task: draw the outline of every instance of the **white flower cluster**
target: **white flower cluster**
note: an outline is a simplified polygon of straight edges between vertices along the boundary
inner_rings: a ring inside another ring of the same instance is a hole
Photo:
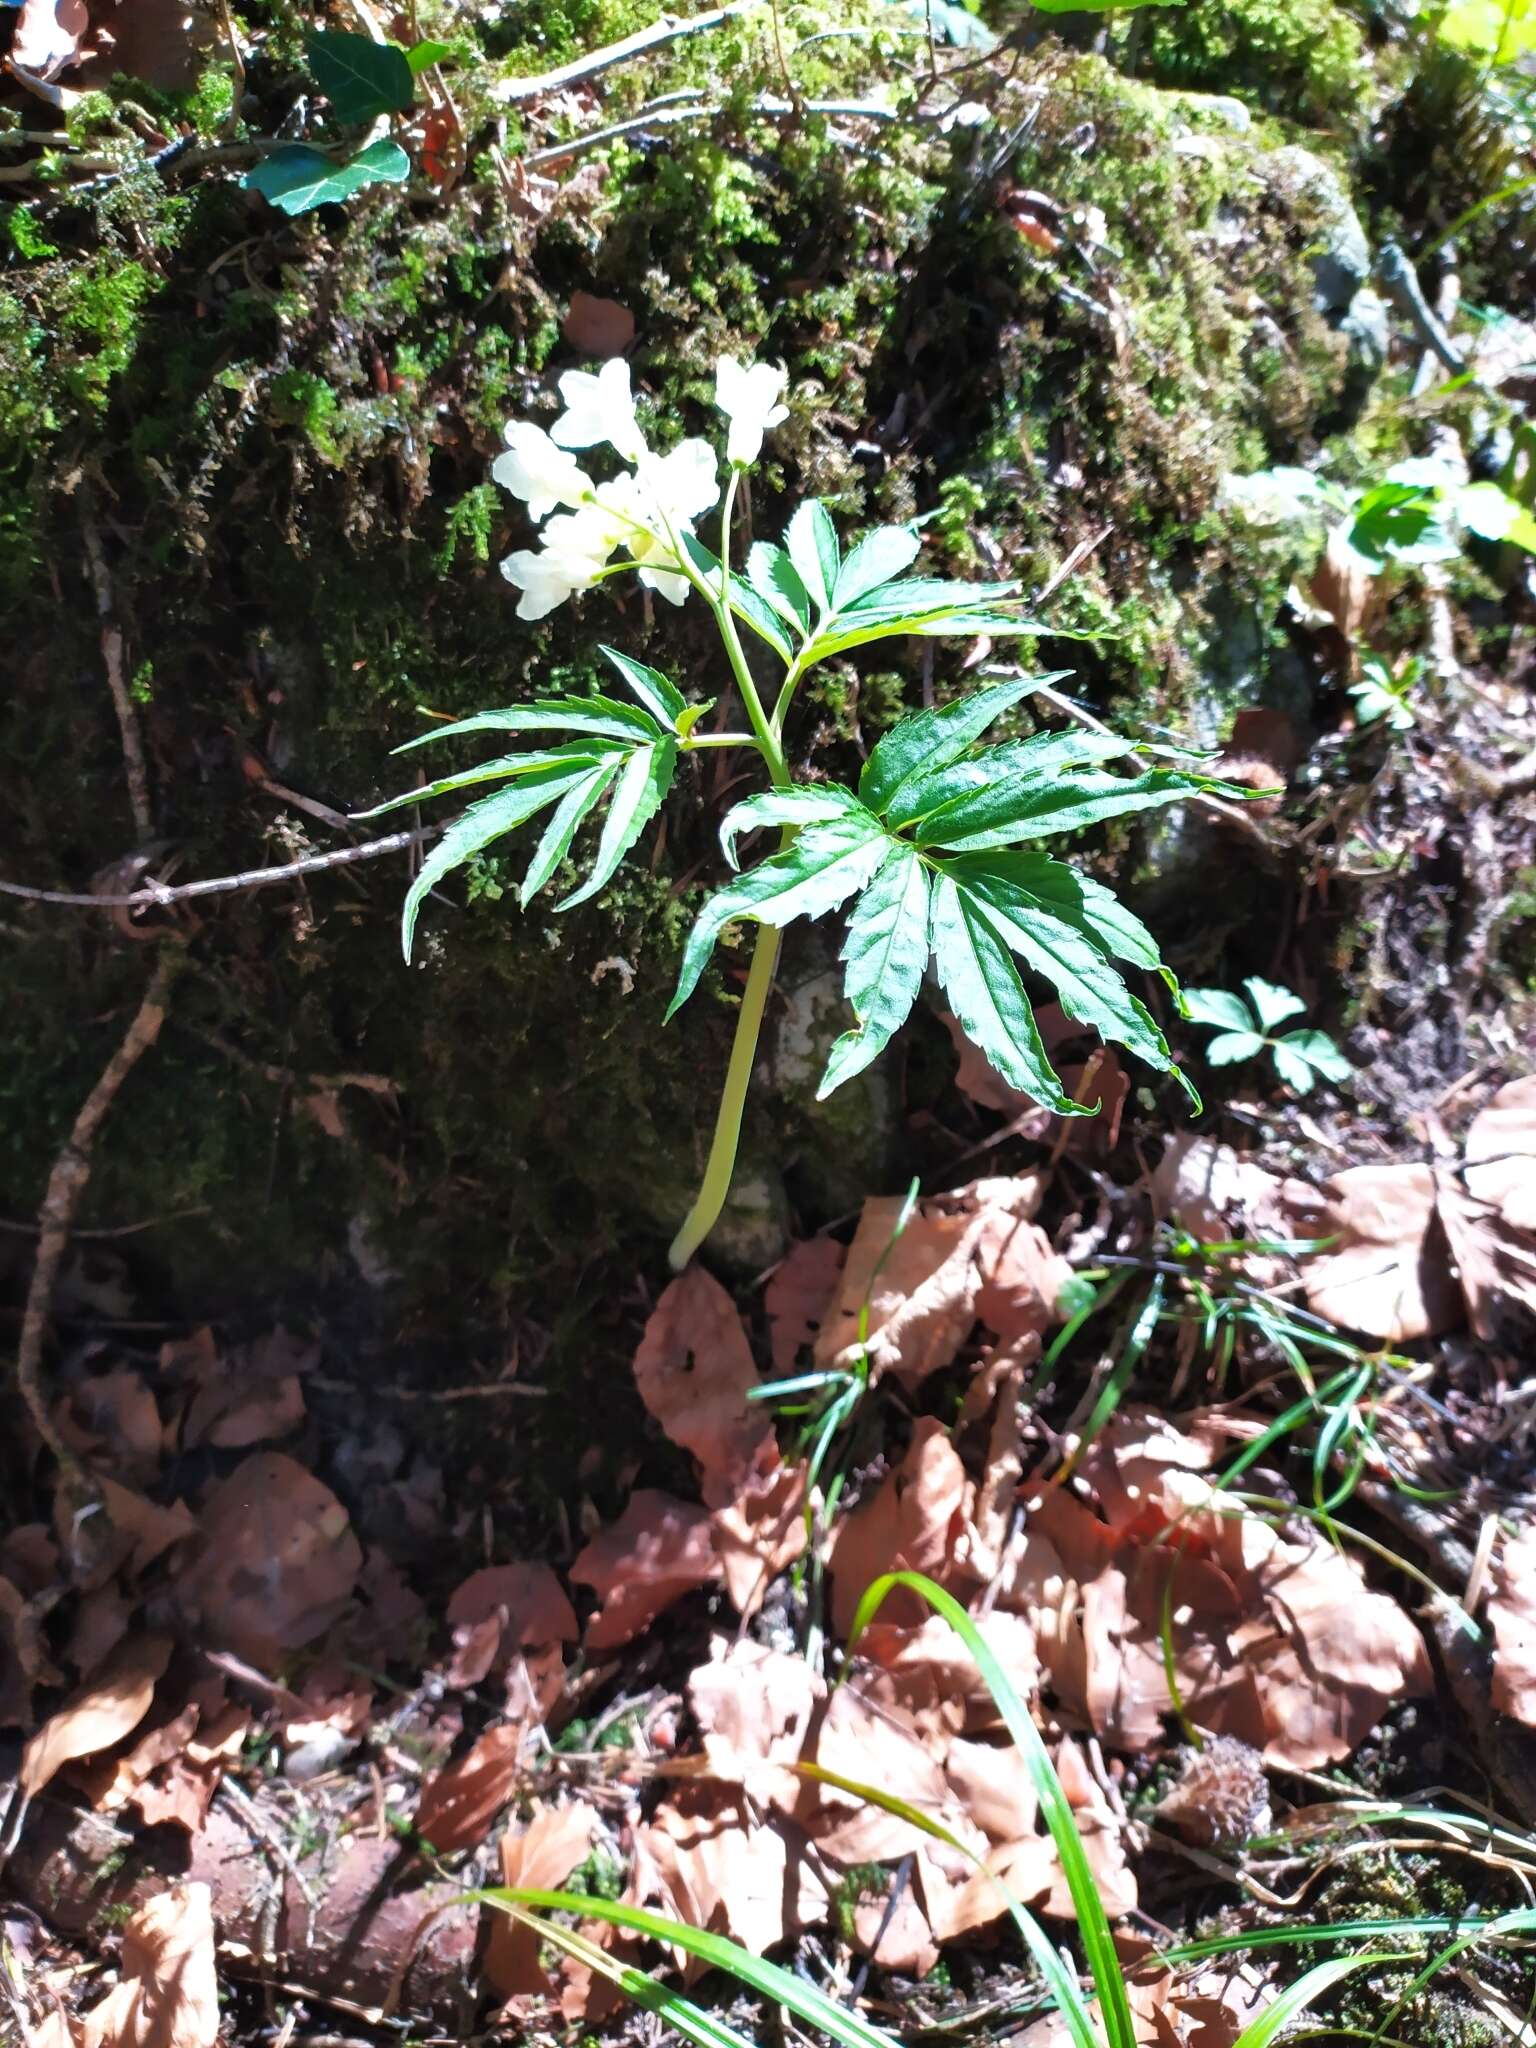
[[[543,526],[540,549],[515,551],[502,562],[502,572],[521,592],[516,615],[536,621],[600,579],[617,549],[625,548],[642,581],[673,603],[682,604],[690,584],[681,567],[684,536],[692,536],[693,523],[715,505],[719,492],[717,454],[707,441],[687,438],[664,457],[648,449],[637,420],[628,364],[616,358],[595,374],[570,370],[558,380],[566,410],[549,432],[529,422],[510,422],[505,430],[506,450],[491,467],[494,479],[526,504],[535,522],[565,506]],[[786,372],[765,363],[743,366],[724,358],[716,365],[716,405],[728,420],[727,462],[735,470],[757,461],[765,431],[785,418]],[[607,443],[631,470],[601,484],[586,473],[572,452]]]

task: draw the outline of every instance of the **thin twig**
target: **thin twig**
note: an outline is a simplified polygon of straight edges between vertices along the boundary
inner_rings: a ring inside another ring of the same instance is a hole
[[[500,82],[493,90],[494,99],[514,105],[560,89],[664,45],[712,29],[753,10],[762,0],[731,0],[729,4],[685,20],[669,16],[617,42],[602,47],[543,74]]]
[[[663,101],[686,97],[680,92],[653,103],[655,111],[644,112],[624,121],[531,151],[521,160],[532,169],[580,156],[626,135],[649,127],[715,119],[733,111],[722,103],[667,105]],[[859,101],[806,100],[796,104],[770,96],[758,96],[744,111],[752,117],[770,120],[797,120],[806,115],[850,119],[866,119],[882,123],[931,122],[940,116],[889,107],[877,102]],[[698,98],[696,91],[687,97]]]
[[[302,875],[383,856],[437,836],[442,827],[432,826],[391,834],[377,840],[306,857],[287,864],[172,886],[151,883],[129,894],[86,894],[46,890],[0,880],[0,894],[61,906],[85,908],[139,908],[169,904],[190,898],[271,886]]]
[[[172,984],[184,957],[168,948],[162,952],[140,1004],[123,1039],[80,1110],[69,1137],[53,1167],[39,1215],[39,1239],[24,1310],[17,1356],[17,1384],[39,1435],[66,1472],[75,1469],[74,1457],[54,1426],[41,1376],[42,1357],[55,1283],[77,1209],[90,1176],[92,1151],[101,1123],[131,1070],[159,1037]]]
[[[82,526],[86,555],[100,623],[100,643],[110,689],[119,724],[129,798],[135,825],[141,843],[153,835],[153,816],[150,803],[148,773],[136,713],[127,683],[124,638],[117,616],[112,584],[100,538],[87,498],[83,506]]]

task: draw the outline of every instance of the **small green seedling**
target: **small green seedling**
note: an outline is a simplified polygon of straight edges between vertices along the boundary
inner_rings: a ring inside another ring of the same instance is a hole
[[[1252,1060],[1268,1049],[1279,1077],[1298,1094],[1309,1093],[1320,1077],[1339,1083],[1349,1079],[1352,1069],[1332,1038],[1320,1030],[1296,1030],[1275,1038],[1275,1027],[1306,1010],[1303,1001],[1291,991],[1253,976],[1244,981],[1248,1002],[1233,992],[1219,989],[1189,989],[1184,993],[1189,1018],[1217,1029],[1220,1034],[1207,1045],[1204,1057],[1215,1066]]]
[[[845,554],[826,505],[808,500],[790,518],[781,545],[755,541],[739,574],[730,563],[734,503],[769,430],[787,416],[783,370],[719,362],[715,403],[727,422],[724,466],[708,440],[690,437],[658,455],[641,432],[627,363],[617,358],[596,374],[570,370],[559,379],[567,410],[550,431],[513,421],[492,475],[542,523],[540,548],[516,551],[501,564],[524,620],[537,620],[603,580],[628,571],[669,603],[700,602],[712,620],[749,729],[725,732],[668,677],[612,647],[601,648],[626,696],[545,697],[457,722],[420,737],[489,733],[533,737],[535,745],[407,791],[380,810],[494,782],[432,847],[406,899],[402,935],[408,959],[420,905],[437,881],[542,812],[550,814],[518,894],[524,906],[560,874],[585,823],[603,814],[585,881],[555,906],[565,910],[601,892],[666,798],[684,760],[703,747],[755,753],[769,785],[728,811],[719,836],[732,879],[705,903],[685,947],[670,1014],[693,993],[718,940],[734,925],[759,927],[703,1186],[670,1254],[681,1269],[716,1222],[730,1186],[746,1094],[785,926],[843,909],[849,1029],[834,1044],[819,1091],[825,1095],[870,1065],[907,1018],[930,965],[963,1029],[1009,1084],[1064,1116],[1093,1113],[1070,1096],[1047,1058],[1019,966],[1049,982],[1069,1015],[1178,1079],[1199,1106],[1151,1012],[1126,984],[1120,964],[1169,976],[1152,935],[1102,884],[1040,850],[1041,841],[1217,788],[1232,798],[1250,794],[1166,761],[1178,752],[1080,726],[987,745],[987,731],[1049,678],[1021,676],[909,717],[879,738],[854,786],[793,781],[785,725],[801,683],[816,666],[894,637],[1030,635],[1044,629],[1020,612],[1017,588],[908,576],[922,543],[914,525],[876,528]],[[778,848],[740,873],[738,838],[768,828]],[[590,475],[576,454],[606,446],[619,461],[616,475]],[[718,518],[718,555],[694,536],[706,514]],[[1108,762],[1162,756],[1129,776],[1106,772]]]
[[[1395,732],[1411,730],[1417,722],[1418,715],[1410,699],[1425,671],[1422,657],[1408,657],[1395,671],[1380,655],[1368,654],[1361,657],[1359,680],[1350,686],[1349,693],[1354,700],[1356,721],[1361,728],[1382,721]]]

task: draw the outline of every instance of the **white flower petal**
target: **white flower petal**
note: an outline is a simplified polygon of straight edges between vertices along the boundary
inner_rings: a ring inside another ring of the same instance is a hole
[[[607,441],[625,461],[636,462],[646,451],[646,444],[638,426],[628,364],[623,358],[614,358],[596,374],[568,370],[559,378],[559,389],[568,409],[551,431],[553,440],[564,448],[588,447]]]
[[[558,504],[580,506],[592,485],[572,454],[555,443],[547,432],[530,422],[509,422],[505,430],[506,450],[492,465],[492,478],[514,496],[526,500],[531,518],[540,520]]]
[[[719,359],[716,368],[716,404],[730,422],[727,443],[727,460],[734,466],[746,466],[758,460],[765,432],[787,417],[787,407],[781,402],[787,386],[787,371],[781,366],[758,362],[745,367],[728,358]]]

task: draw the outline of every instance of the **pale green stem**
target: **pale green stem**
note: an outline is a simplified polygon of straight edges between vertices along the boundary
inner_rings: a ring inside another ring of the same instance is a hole
[[[734,1173],[744,1109],[780,947],[779,930],[762,925],[759,930],[738,1014],[729,1064],[705,1170],[699,1192],[670,1249],[670,1263],[675,1271],[684,1269],[715,1225],[727,1201]],[[721,576],[718,591],[712,591],[701,579],[693,578],[712,610],[756,739],[776,788],[788,786],[790,779],[776,724],[768,720],[749,670],[730,606],[730,516],[739,474],[734,469],[725,497],[721,538]]]
[[[760,1031],[777,964],[781,935],[775,927],[761,926],[759,931],[738,1015],[737,1026],[712,1142],[699,1192],[670,1249],[669,1258],[674,1272],[683,1270],[714,1226],[725,1204],[733,1177],[743,1112],[755,1061]]]

